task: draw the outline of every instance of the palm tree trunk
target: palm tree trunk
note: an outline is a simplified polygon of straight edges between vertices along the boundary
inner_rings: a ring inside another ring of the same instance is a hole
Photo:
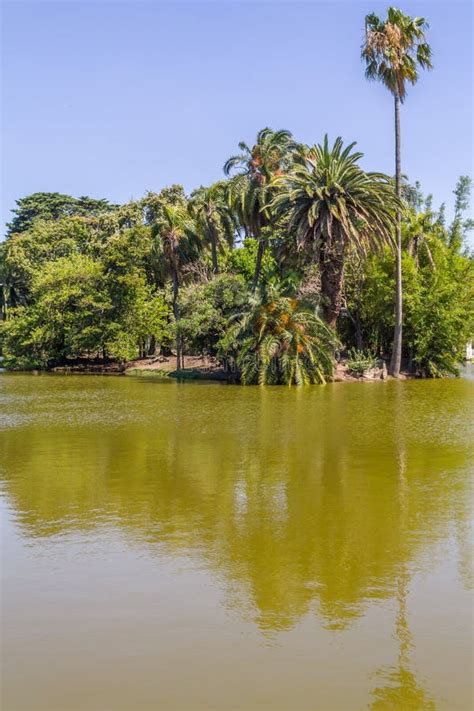
[[[211,223],[210,227],[211,245],[211,250],[213,269],[214,274],[218,274],[219,270],[218,264],[217,245],[217,237],[215,227]]]
[[[403,314],[402,305],[402,257],[401,234],[401,212],[398,211],[396,217],[396,280],[395,321],[393,345],[389,373],[394,377],[398,377],[400,372],[402,349],[402,318]],[[400,99],[397,92],[394,97],[395,111],[395,158],[396,168],[395,177],[396,193],[398,198],[401,198],[401,161],[400,138]]]
[[[326,321],[333,328],[335,328],[342,304],[343,269],[344,265],[344,245],[343,240],[336,237],[335,241],[332,246],[323,256],[321,264],[321,289],[323,313]]]
[[[176,326],[177,326],[179,318],[179,307],[178,303],[179,287],[179,281],[178,274],[176,268],[173,271],[173,312],[175,320]],[[181,337],[177,331],[176,340],[176,354],[177,362],[176,366],[178,371],[182,369],[182,341]]]

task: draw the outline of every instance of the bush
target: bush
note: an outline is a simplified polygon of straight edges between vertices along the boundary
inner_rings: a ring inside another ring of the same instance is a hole
[[[226,335],[221,342],[221,351],[226,358],[236,363],[243,384],[270,384],[301,385],[319,383],[324,383],[333,374],[334,360],[333,355],[337,340],[335,334],[317,315],[315,311],[307,307],[296,299],[276,295],[270,302],[255,301],[250,310]]]
[[[375,367],[378,359],[368,350],[359,350],[353,347],[349,352],[349,357],[347,361],[347,367],[349,372],[355,375],[362,376],[367,371]]]
[[[180,305],[181,317],[178,324],[178,330],[185,340],[188,347],[197,352],[205,352],[215,355],[218,349],[218,343],[223,336],[233,315],[240,310],[248,298],[244,278],[238,275],[224,273],[216,276],[208,283],[194,284],[182,289],[180,297]]]

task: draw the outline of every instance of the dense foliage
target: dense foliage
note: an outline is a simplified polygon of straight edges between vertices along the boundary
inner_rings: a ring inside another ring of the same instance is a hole
[[[273,293],[253,300],[248,311],[235,326],[230,328],[221,343],[224,353],[231,356],[237,365],[243,384],[294,384],[298,385],[323,383],[332,375],[333,367],[332,353],[337,341],[334,333],[312,308],[305,307],[298,299],[281,296],[272,289]]]
[[[288,131],[262,130],[252,148],[241,142],[241,153],[225,163],[226,180],[195,190],[189,197],[176,185],[123,205],[111,205],[106,201],[42,193],[19,199],[5,240],[0,246],[0,334],[3,362],[8,368],[45,368],[83,358],[125,362],[151,354],[177,352],[177,369],[184,367],[184,353],[212,355],[231,369],[242,383],[317,383],[331,378],[336,353],[363,353],[366,362],[390,355],[394,326],[395,262],[393,247],[395,212],[402,210],[404,321],[403,355],[405,368],[433,377],[455,372],[466,343],[474,334],[473,258],[465,246],[465,235],[473,225],[463,218],[469,202],[470,180],[463,175],[455,189],[454,221],[447,227],[444,206],[434,211],[431,196],[424,198],[418,185],[403,184],[403,202],[397,200],[390,177],[360,168],[361,155],[340,141],[310,147],[297,144]]]

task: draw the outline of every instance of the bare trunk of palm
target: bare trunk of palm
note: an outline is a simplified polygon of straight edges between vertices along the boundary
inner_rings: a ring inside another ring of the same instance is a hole
[[[258,244],[253,282],[253,287],[254,291],[257,287],[259,282],[261,272],[263,256],[265,251],[266,246],[265,241],[260,238]]]
[[[179,280],[178,275],[176,269],[173,272],[173,312],[175,320],[177,326],[179,319],[179,307],[178,303],[179,287]],[[178,371],[182,369],[182,339],[179,333],[177,331],[176,340],[176,358],[177,360],[176,367]]]
[[[343,271],[344,265],[344,246],[342,240],[336,240],[329,251],[324,255],[321,264],[321,288],[323,312],[326,321],[332,328],[336,328],[337,319],[341,310],[342,302]]]
[[[217,245],[217,237],[215,227],[211,224],[210,226],[211,246],[211,250],[213,269],[214,274],[218,274],[219,270],[218,264]]]
[[[402,318],[403,314],[402,305],[402,257],[401,234],[401,212],[398,211],[396,217],[396,279],[395,320],[394,335],[392,353],[389,369],[389,374],[394,377],[398,377],[400,373],[402,349]],[[396,93],[394,98],[395,108],[395,155],[396,169],[395,176],[397,197],[401,199],[401,161],[400,138],[400,98]]]

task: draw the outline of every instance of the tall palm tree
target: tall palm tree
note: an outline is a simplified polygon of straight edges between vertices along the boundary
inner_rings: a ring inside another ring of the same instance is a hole
[[[334,328],[341,308],[344,265],[350,245],[363,254],[370,248],[374,248],[391,240],[393,219],[398,203],[389,177],[381,173],[365,172],[357,163],[364,154],[353,151],[355,142],[344,148],[342,140],[339,136],[330,149],[326,135],[323,144],[302,151],[295,161],[294,170],[273,180],[281,188],[270,205],[276,212],[287,216],[289,230],[295,230],[298,248],[312,249],[319,265],[321,280],[321,291],[323,312],[329,325]]]
[[[367,15],[365,39],[362,49],[362,58],[366,63],[366,78],[381,81],[394,97],[395,123],[395,171],[397,196],[401,198],[401,160],[400,137],[400,104],[405,101],[407,81],[413,85],[418,81],[418,67],[431,70],[431,49],[425,40],[425,31],[428,27],[426,20],[420,17],[411,17],[396,8],[389,7],[386,19],[381,20],[374,14]],[[397,252],[396,267],[396,289],[394,341],[389,373],[397,378],[400,371],[402,347],[402,322],[403,318],[402,299],[402,266],[401,211],[399,210],[396,217]]]
[[[196,221],[197,228],[205,241],[210,241],[213,270],[216,275],[219,271],[218,256],[218,250],[224,241],[232,245],[238,226],[234,215],[228,204],[226,193],[226,185],[225,181],[219,181],[208,187],[202,187],[194,191],[191,195],[189,206],[192,215]]]
[[[271,182],[273,177],[289,169],[296,146],[290,132],[286,130],[274,131],[268,127],[258,132],[254,146],[250,147],[244,142],[239,142],[240,153],[229,158],[224,165],[224,172],[228,177],[234,169],[238,172],[229,182],[229,199],[247,236],[250,236],[257,240],[258,244],[253,286],[257,287],[261,271],[262,261],[267,241],[264,235],[264,228],[270,224],[271,216],[267,208],[272,190]]]
[[[153,234],[157,239],[157,250],[163,257],[167,270],[171,277],[173,286],[173,313],[177,325],[179,320],[179,291],[182,266],[190,261],[198,255],[199,240],[193,223],[188,211],[184,205],[180,204],[173,205],[169,204],[163,204],[160,213],[152,227]],[[184,367],[182,338],[178,330],[176,340],[177,364],[177,371]]]

